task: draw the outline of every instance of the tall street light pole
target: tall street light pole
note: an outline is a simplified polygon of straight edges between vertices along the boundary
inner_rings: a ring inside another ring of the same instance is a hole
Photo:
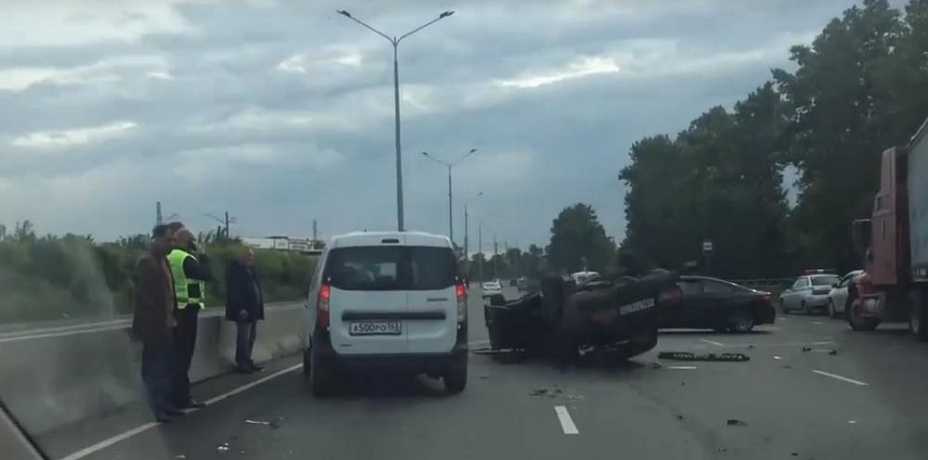
[[[425,151],[421,152],[422,155],[447,167],[448,173],[448,194],[449,212],[448,216],[449,220],[449,239],[454,243],[453,222],[453,206],[452,202],[453,198],[452,191],[452,170],[453,166],[459,163],[477,151],[477,148],[472,148],[464,155],[453,162],[449,162],[439,159]]]
[[[394,99],[395,107],[395,139],[396,161],[397,213],[397,223],[398,231],[404,231],[404,206],[403,193],[402,170],[401,140],[400,117],[399,78],[398,67],[398,46],[403,39],[410,36],[436,22],[452,15],[455,11],[446,11],[442,13],[436,18],[414,29],[399,37],[391,37],[358,19],[354,18],[350,13],[345,10],[337,10],[337,13],[346,17],[389,41],[393,48]]]

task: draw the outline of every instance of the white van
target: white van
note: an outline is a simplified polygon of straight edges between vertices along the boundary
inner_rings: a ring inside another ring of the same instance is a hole
[[[459,393],[465,388],[467,379],[467,290],[457,272],[457,264],[452,244],[448,237],[418,232],[360,232],[334,237],[325,248],[314,273],[305,310],[303,370],[315,395],[328,394],[338,383],[339,375],[346,371],[406,372],[441,377],[448,392]]]

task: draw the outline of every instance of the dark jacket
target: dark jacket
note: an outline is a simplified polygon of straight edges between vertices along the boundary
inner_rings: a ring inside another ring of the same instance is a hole
[[[249,320],[264,320],[264,301],[260,281],[253,268],[247,267],[239,261],[232,260],[229,264],[226,271],[226,290],[227,296],[226,319],[236,321],[240,319],[239,311],[247,311]]]
[[[153,346],[165,346],[171,343],[172,337],[172,332],[168,325],[168,303],[176,309],[176,302],[174,298],[172,279],[165,262],[159,264],[150,254],[139,261],[134,274],[135,290],[135,308],[132,321],[131,334],[134,340]]]

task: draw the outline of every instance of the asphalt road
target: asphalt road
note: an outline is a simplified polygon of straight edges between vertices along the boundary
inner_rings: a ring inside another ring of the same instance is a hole
[[[349,384],[338,396],[318,401],[310,395],[295,358],[275,362],[259,375],[222,377],[197,386],[196,393],[211,405],[169,425],[152,425],[142,411],[132,411],[44,436],[38,440],[53,458],[84,459],[366,459],[617,459],[898,459],[928,459],[928,399],[923,396],[928,378],[928,347],[914,343],[901,329],[865,334],[851,332],[843,321],[791,315],[752,334],[736,335],[697,331],[664,332],[657,349],[623,364],[592,356],[581,366],[561,372],[542,362],[500,363],[485,355],[471,354],[469,387],[460,395],[446,397],[439,382],[426,379],[395,380],[374,376]],[[749,362],[656,362],[657,351],[738,352],[751,356]],[[481,300],[473,295],[470,304],[471,341],[476,349],[486,342]]]

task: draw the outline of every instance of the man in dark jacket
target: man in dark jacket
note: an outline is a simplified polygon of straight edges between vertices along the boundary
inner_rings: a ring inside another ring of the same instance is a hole
[[[153,229],[151,246],[148,254],[140,260],[134,274],[135,288],[135,307],[131,328],[131,335],[134,340],[142,343],[142,356],[141,371],[148,404],[158,422],[167,423],[184,414],[170,400],[173,356],[173,330],[176,324],[174,313],[175,306],[172,278],[165,258],[175,243],[175,235],[167,225],[158,225]]]
[[[198,244],[190,229],[182,227],[176,232],[176,243],[174,248],[166,257],[175,284],[176,324],[174,331],[175,353],[175,372],[173,384],[172,401],[176,406],[182,409],[203,408],[204,404],[192,398],[190,391],[189,372],[196,344],[199,312],[205,307],[206,282],[214,280],[208,257],[204,248]]]
[[[262,367],[255,364],[252,359],[252,352],[256,337],[257,321],[264,319],[264,305],[263,294],[259,279],[253,268],[254,253],[251,248],[245,248],[239,260],[232,260],[227,268],[226,277],[227,304],[226,309],[226,319],[235,322],[237,327],[236,353],[235,358],[238,372],[248,374],[262,370]]]

